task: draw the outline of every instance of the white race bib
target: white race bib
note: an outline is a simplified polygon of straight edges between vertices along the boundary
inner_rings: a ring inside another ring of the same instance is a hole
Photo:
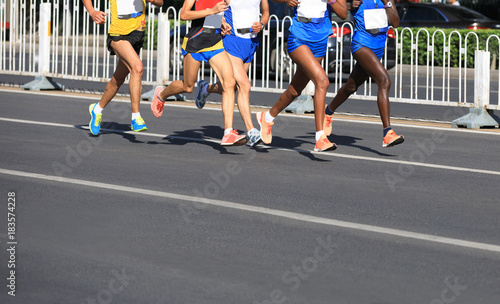
[[[141,0],[117,0],[116,2],[117,6],[117,10],[118,18],[121,19],[127,19],[134,18],[142,14],[143,10],[143,1]]]
[[[388,18],[385,9],[365,9],[364,12],[364,17],[365,29],[377,29],[384,28],[388,27]]]
[[[297,16],[308,18],[321,18],[325,16],[325,13],[327,9],[327,1],[329,0],[301,0],[301,1],[298,5],[297,12]]]
[[[203,27],[210,28],[218,29],[221,28],[223,15],[224,13],[223,12],[213,15],[206,16],[205,18]]]

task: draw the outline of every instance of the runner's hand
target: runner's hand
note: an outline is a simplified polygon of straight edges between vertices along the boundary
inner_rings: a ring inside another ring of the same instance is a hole
[[[262,23],[258,22],[254,22],[252,25],[252,29],[254,33],[260,33],[258,32],[262,31],[263,27]]]
[[[294,7],[298,6],[298,5],[300,2],[296,0],[286,0],[287,5],[290,7]]]
[[[354,0],[353,2],[352,0],[351,8],[359,8],[359,7],[363,2],[363,0]]]
[[[91,16],[93,20],[96,24],[104,24],[106,22],[106,18],[107,14],[105,12],[101,11],[94,11],[94,12]]]
[[[217,14],[224,11],[228,10],[228,7],[225,1],[221,1],[217,3],[212,9],[213,14]]]

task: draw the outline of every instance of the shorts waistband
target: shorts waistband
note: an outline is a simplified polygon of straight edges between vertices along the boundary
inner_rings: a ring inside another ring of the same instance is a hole
[[[253,32],[253,29],[251,28],[239,28],[241,29],[237,29],[237,33],[242,34],[247,34]]]
[[[211,34],[216,33],[220,33],[221,31],[221,29],[210,28],[208,27],[203,27],[203,32]]]
[[[119,14],[118,19],[129,19],[138,17],[142,15],[142,11],[140,12],[133,13],[131,14],[120,15]]]
[[[323,18],[310,18],[299,16],[296,17],[297,21],[304,23],[320,23],[325,19]]]

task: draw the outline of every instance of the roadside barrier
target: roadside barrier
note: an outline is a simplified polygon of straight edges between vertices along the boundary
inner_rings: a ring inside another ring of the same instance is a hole
[[[106,25],[96,25],[89,16],[80,0],[0,0],[0,74],[35,76],[35,81],[23,86],[24,90],[65,89],[52,79],[60,78],[85,81],[107,82],[116,68],[117,56],[110,56],[106,48],[106,34],[109,27],[110,17],[109,1],[93,1],[96,9],[104,11],[108,14]],[[431,34],[423,28],[414,35],[409,28],[393,32],[395,43],[395,58],[388,58],[387,51],[381,62],[387,67],[391,60],[395,65],[388,70],[392,80],[390,102],[459,107],[488,111],[500,110],[500,95],[497,89],[491,90],[492,83],[500,87],[500,71],[491,73],[489,54],[482,67],[481,78],[467,67],[467,49],[479,50],[479,37],[472,31],[464,37],[455,31],[447,35],[439,30]],[[182,77],[183,58],[180,47],[184,35],[190,26],[190,22],[180,24],[180,12],[171,7],[161,14],[155,6],[148,5],[146,14],[147,26],[147,42],[140,55],[144,64],[143,85],[167,85],[174,80]],[[283,92],[296,68],[286,53],[286,41],[287,27],[292,21],[290,17],[281,20],[273,14],[261,35],[261,45],[250,67],[249,75],[253,91],[278,93]],[[334,36],[330,39],[327,54],[322,63],[332,82],[327,97],[334,97],[347,76],[345,69],[352,69],[355,63],[350,53],[341,51],[348,47],[345,35],[351,35],[353,30],[350,23],[337,24],[333,22]],[[355,94],[354,98],[376,101],[376,86],[369,80]],[[440,55],[446,58],[441,66],[435,66],[432,58],[437,57],[436,37],[444,37]],[[216,82],[216,76],[207,64],[202,64],[198,77],[205,77],[210,82]],[[423,52],[416,41],[427,38],[426,65],[418,65],[418,56]],[[475,94],[488,92],[488,102],[479,103],[469,95],[474,89]],[[402,55],[406,45],[411,45],[410,63],[405,62]],[[460,56],[459,67],[451,67],[450,56]],[[461,47],[457,50],[451,47],[451,39],[459,38]],[[500,41],[499,36],[491,35],[486,43],[487,53],[491,41]],[[143,94],[144,99],[152,98],[152,91]],[[475,85],[472,79],[481,80],[481,85]],[[466,124],[467,127],[478,127],[478,124]],[[405,32],[410,32],[409,38],[402,37]],[[10,26],[2,26],[7,20]],[[487,73],[490,80],[485,81]],[[311,99],[306,95],[303,99]],[[183,95],[175,98],[182,99]]]

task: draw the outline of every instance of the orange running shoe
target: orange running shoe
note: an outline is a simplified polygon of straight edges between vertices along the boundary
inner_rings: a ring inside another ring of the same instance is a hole
[[[334,143],[331,143],[325,135],[323,134],[317,142],[316,142],[315,146],[314,151],[319,152],[331,150],[335,150],[337,147],[338,146]]]
[[[332,123],[333,115],[328,115],[325,113],[324,123],[323,127],[325,135],[327,136],[331,135],[332,131]],[[326,104],[325,109],[329,106],[327,105]]]
[[[227,135],[223,136],[221,143],[221,145],[226,146],[228,146],[236,144],[236,143],[241,144],[239,143],[243,144],[246,142],[240,142],[245,139],[246,139],[246,136],[244,135],[239,135],[237,131],[234,129]]]
[[[260,133],[262,141],[266,144],[270,144],[272,141],[272,135],[271,131],[274,124],[274,122],[267,122],[265,119],[265,113],[267,112],[263,111],[265,112],[260,112],[256,114],[257,120],[260,126]]]
[[[404,136],[400,135],[397,135],[393,130],[389,130],[385,137],[383,137],[383,143],[382,147],[386,148],[387,147],[391,147],[395,145],[400,144],[404,142]]]
[[[154,116],[158,118],[162,116],[164,105],[165,101],[162,101],[160,98],[159,94],[163,91],[163,87],[162,86],[158,86],[155,90],[153,99],[151,103],[151,110]]]

